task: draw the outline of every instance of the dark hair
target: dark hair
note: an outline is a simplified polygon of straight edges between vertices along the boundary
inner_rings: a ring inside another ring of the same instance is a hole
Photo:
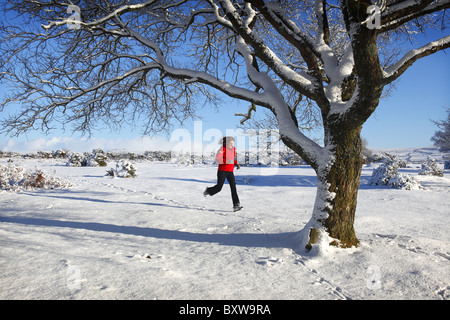
[[[223,137],[219,142],[219,144],[222,144],[222,146],[226,146],[227,142],[230,141],[234,141],[234,137],[230,136],[225,136],[227,137]]]

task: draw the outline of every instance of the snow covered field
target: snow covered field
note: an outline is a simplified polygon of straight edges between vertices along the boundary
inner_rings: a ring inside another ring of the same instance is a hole
[[[230,192],[227,183],[217,196],[204,198],[202,194],[205,187],[215,185],[217,167],[208,165],[181,166],[167,163],[137,162],[138,178],[130,179],[105,177],[105,167],[66,167],[63,160],[16,160],[25,167],[32,169],[36,167],[72,183],[73,187],[69,189],[23,191],[19,193],[0,191],[0,299],[437,299],[450,299],[450,179],[448,169],[443,177],[417,176],[420,165],[412,165],[400,171],[418,177],[426,190],[400,190],[367,185],[373,167],[364,167],[356,217],[355,228],[361,244],[358,249],[331,249],[325,254],[316,257],[296,249],[296,235],[310,218],[316,192],[316,176],[309,166],[272,168],[244,167],[237,171],[238,191],[244,210],[233,214]],[[6,159],[0,159],[0,164],[6,164]]]

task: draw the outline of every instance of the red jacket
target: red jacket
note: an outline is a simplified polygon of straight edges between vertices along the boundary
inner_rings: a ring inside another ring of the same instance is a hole
[[[233,172],[234,169],[234,165],[237,164],[235,151],[235,148],[229,149],[225,147],[222,147],[217,153],[216,158],[216,162],[219,164],[218,171],[222,171]]]

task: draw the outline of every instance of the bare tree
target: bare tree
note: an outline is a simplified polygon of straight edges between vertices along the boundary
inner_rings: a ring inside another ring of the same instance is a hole
[[[439,148],[440,151],[445,152],[450,152],[450,108],[446,108],[447,114],[447,118],[446,120],[438,121],[433,121],[433,123],[437,126],[439,130],[436,131],[434,135],[431,139],[434,143],[435,146]]]
[[[2,123],[3,130],[15,135],[36,128],[49,131],[55,121],[75,125],[74,130],[88,131],[101,122],[115,126],[127,121],[146,121],[144,133],[167,129],[173,119],[183,120],[194,115],[199,102],[217,102],[217,91],[250,104],[250,111],[242,113],[250,117],[256,107],[266,108],[274,115],[283,142],[312,166],[318,175],[317,195],[312,217],[301,234],[299,245],[320,248],[313,240],[349,248],[359,243],[353,228],[362,163],[360,134],[362,126],[377,107],[384,88],[398,78],[417,60],[450,46],[450,35],[406,52],[401,49],[405,39],[413,41],[415,34],[436,26],[445,32],[448,22],[445,10],[450,7],[450,0],[344,0],[340,1],[244,0],[151,0],[143,2],[130,0],[76,1],[68,3],[64,1],[6,0],[3,9],[7,13],[1,28],[1,80],[13,85],[2,105],[4,111],[9,103],[22,103],[23,109]],[[304,98],[314,102],[322,117],[324,142],[322,146],[311,140],[301,130],[295,111],[298,102]],[[15,12],[20,20],[7,21]]]

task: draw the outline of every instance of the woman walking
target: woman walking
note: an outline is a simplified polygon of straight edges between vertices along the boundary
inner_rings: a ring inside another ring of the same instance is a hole
[[[216,161],[219,165],[217,175],[217,183],[215,186],[206,188],[207,189],[203,193],[205,197],[208,195],[212,196],[221,191],[226,178],[230,186],[233,204],[233,209],[235,212],[240,210],[243,208],[240,204],[239,198],[237,193],[235,177],[233,172],[235,165],[238,170],[240,167],[236,160],[236,154],[234,144],[234,137],[224,137],[221,141],[222,147],[218,151],[216,155]]]

